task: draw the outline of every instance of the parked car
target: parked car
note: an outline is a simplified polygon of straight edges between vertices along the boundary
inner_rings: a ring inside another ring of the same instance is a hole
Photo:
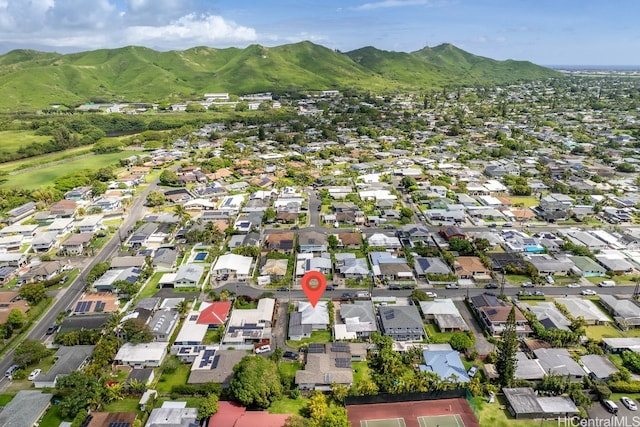
[[[20,368],[20,366],[16,364],[14,364],[10,366],[5,373],[5,376],[9,378],[10,379],[12,379],[13,374]]]
[[[288,291],[289,289],[290,288],[286,286],[282,286],[282,287],[277,288],[277,291]]]
[[[355,294],[347,292],[346,292],[342,294],[342,297],[345,298],[354,298],[355,296]]]
[[[489,283],[485,285],[485,289],[497,289],[499,287],[497,283]]]
[[[29,381],[33,381],[41,372],[41,369],[35,369],[29,374],[28,379]]]
[[[46,332],[47,335],[51,335],[58,331],[58,325],[54,323],[49,326]]]
[[[566,286],[569,288],[579,288],[580,286],[580,284],[578,283],[571,283]]]
[[[535,291],[534,294],[536,296],[544,296],[544,293],[541,291]]]
[[[605,281],[601,281],[599,284],[600,287],[615,287],[615,281],[611,280],[603,280]]]
[[[602,403],[607,410],[609,412],[613,414],[617,414],[619,409],[617,405],[612,400],[606,399],[602,401]]]
[[[270,345],[263,345],[259,347],[258,347],[254,350],[256,354],[260,354],[270,352],[271,350],[271,349]]]
[[[546,276],[545,278],[548,284],[553,285],[555,284],[555,280],[554,280],[553,276],[549,275],[550,276]]]
[[[513,227],[513,223],[509,222],[505,222],[502,226],[508,228]]]
[[[638,409],[637,406],[636,402],[634,402],[631,398],[624,396],[623,395],[620,400],[626,408],[632,411],[636,411]]]
[[[437,298],[437,294],[433,292],[429,291],[424,293],[426,294],[426,296],[430,298]]]
[[[478,366],[475,366],[475,365],[471,367],[468,372],[468,375],[470,378],[474,377],[478,370]]]
[[[445,286],[446,289],[459,289],[459,286],[456,284],[450,283]]]
[[[581,291],[581,295],[590,296],[597,295],[596,291],[595,291],[591,289],[585,289]]]
[[[327,285],[325,289],[327,291],[331,291],[335,290],[335,287],[332,285]]]
[[[400,286],[396,285],[390,285],[389,288],[389,290],[399,290],[401,289]]]
[[[415,287],[410,285],[406,285],[402,286],[402,289],[405,290],[411,290],[415,289]]]
[[[523,282],[521,286],[521,287],[525,288],[534,287],[536,286],[531,282],[526,281],[528,282]]]
[[[293,360],[298,360],[299,358],[299,354],[292,351],[285,351],[283,354],[283,358]]]

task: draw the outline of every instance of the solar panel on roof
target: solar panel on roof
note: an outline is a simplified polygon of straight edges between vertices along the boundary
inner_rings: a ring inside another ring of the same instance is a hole
[[[211,369],[216,369],[218,365],[220,357],[219,355],[216,355],[213,359],[211,366]]]
[[[106,306],[106,303],[101,301],[97,301],[95,310],[98,311],[103,311]]]
[[[196,321],[198,319],[198,315],[191,315],[189,319],[189,321]]]

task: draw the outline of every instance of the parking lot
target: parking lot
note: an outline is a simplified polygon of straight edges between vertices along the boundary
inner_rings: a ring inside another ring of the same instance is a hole
[[[587,410],[590,420],[598,420],[598,424],[593,424],[603,426],[607,425],[611,426],[626,427],[636,427],[640,426],[640,411],[631,411],[626,408],[619,399],[614,401],[619,409],[618,414],[614,415],[608,412],[601,402],[594,402],[593,406]]]

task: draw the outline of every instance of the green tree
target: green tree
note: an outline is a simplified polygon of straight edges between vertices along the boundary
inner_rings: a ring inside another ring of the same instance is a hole
[[[165,196],[162,192],[156,191],[152,191],[147,195],[145,204],[150,207],[152,207],[161,206],[165,204],[167,200]]]
[[[159,177],[159,182],[163,185],[169,186],[173,186],[177,184],[178,182],[178,177],[176,173],[170,170],[166,169],[164,170],[163,170]]]
[[[456,252],[461,255],[471,255],[474,253],[474,249],[472,245],[469,241],[460,238],[454,237],[449,240],[449,251]]]
[[[13,358],[14,362],[22,367],[26,367],[39,362],[44,358],[48,356],[50,352],[41,341],[32,339],[27,339],[17,346],[14,352]]]
[[[87,281],[88,283],[92,283],[100,277],[109,270],[110,267],[108,262],[101,262],[95,265],[94,265],[90,271],[87,276]]]
[[[516,357],[516,353],[518,346],[518,339],[516,331],[516,327],[515,306],[512,307],[510,311],[503,331],[501,335],[501,339],[498,343],[497,348],[497,354],[496,369],[499,375],[499,382],[502,387],[510,387],[514,379],[516,366],[517,362]]]
[[[81,371],[74,371],[69,375],[59,378],[56,383],[56,393],[62,397],[59,406],[61,416],[65,418],[71,418],[81,411],[100,402],[101,393],[102,387],[94,377],[87,375]]]
[[[153,341],[154,336],[151,332],[149,327],[144,321],[137,319],[127,319],[122,323],[121,328],[121,332],[123,335],[124,340],[133,344],[147,343]]]
[[[475,342],[470,335],[464,332],[456,332],[450,338],[449,342],[452,348],[458,351],[462,351],[470,348],[474,346]]]
[[[11,310],[8,316],[7,323],[12,329],[19,329],[23,326],[26,321],[26,317],[23,312],[16,308]]]
[[[46,294],[45,288],[43,282],[35,283],[26,284],[21,287],[19,291],[19,295],[28,302],[33,305],[37,304],[45,298]]]
[[[283,390],[278,371],[277,366],[274,362],[266,358],[254,356],[245,356],[234,368],[234,375],[229,385],[229,391],[234,400],[246,406],[264,409],[281,396]]]
[[[329,234],[327,238],[327,242],[330,249],[335,251],[338,247],[339,243],[339,241],[336,235],[332,234]]]
[[[198,408],[198,419],[202,420],[210,417],[216,413],[219,409],[218,400],[218,396],[215,394],[210,394],[203,399],[202,400]]]

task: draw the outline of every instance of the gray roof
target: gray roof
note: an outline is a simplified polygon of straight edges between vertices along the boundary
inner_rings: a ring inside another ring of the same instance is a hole
[[[344,303],[340,305],[340,316],[343,320],[349,318],[358,318],[362,324],[362,322],[372,322],[375,324],[376,321],[372,301],[354,301],[352,304]]]
[[[302,324],[302,312],[295,311],[290,314],[289,328],[288,331],[289,337],[297,337],[306,335],[310,335],[312,330],[312,324]]]
[[[408,306],[383,306],[378,308],[383,328],[386,332],[395,333],[396,330],[403,331],[410,329],[420,330],[423,335],[424,333],[423,323],[419,312],[415,306],[410,305]]]
[[[548,397],[538,397],[537,400],[544,413],[549,414],[575,414],[579,412],[578,408],[576,406],[572,400],[568,397],[556,396],[552,396]]]
[[[204,272],[204,266],[197,264],[182,264],[178,270],[174,282],[178,282],[184,280],[186,280],[197,284],[200,278]]]
[[[145,427],[153,427],[157,426],[168,427],[186,427],[194,425],[196,426],[200,425],[196,422],[198,409],[194,408],[155,408],[151,413]]]
[[[84,315],[79,316],[69,316],[63,319],[59,333],[65,333],[82,329],[93,330],[101,329],[106,323],[111,315],[111,313],[93,313]]]
[[[535,314],[539,322],[540,322],[544,325],[546,329],[554,328],[556,329],[569,330],[571,323],[558,309],[553,302],[540,302],[538,305],[526,306],[527,309]]]
[[[562,375],[568,375],[580,377],[585,376],[585,372],[579,364],[572,358],[567,349],[561,348],[541,349],[533,350],[545,372],[549,372],[553,374]]]
[[[414,259],[415,263],[415,270],[418,275],[427,274],[448,274],[452,273],[451,269],[448,266],[441,258],[437,257],[417,257]]]
[[[640,306],[634,301],[628,298],[619,298],[613,295],[604,294],[600,296],[600,300],[604,307],[610,309],[615,317],[617,321],[623,321],[630,325],[640,325]]]
[[[528,387],[523,387],[519,388],[503,388],[502,390],[511,407],[516,414],[535,414],[543,412],[542,408],[538,402],[537,396],[532,388]]]
[[[526,354],[522,352],[517,352],[516,355],[517,364],[516,365],[515,378],[523,380],[536,380],[541,379],[545,376],[545,371],[540,364],[539,360],[533,359],[528,358]]]
[[[93,352],[95,345],[79,345],[77,346],[63,346],[58,349],[54,356],[56,358],[56,362],[47,373],[38,375],[35,383],[45,383],[49,382],[54,383],[58,377],[68,375],[79,368]]]
[[[213,365],[207,365],[204,369],[200,369],[194,364],[191,370],[187,383],[192,384],[198,384],[208,382],[210,382],[222,384],[223,387],[227,387],[233,375],[233,367],[240,362],[243,357],[247,356],[247,352],[243,350],[216,350],[215,357],[219,357],[218,362],[215,368],[212,368]]]
[[[584,365],[585,371],[592,373],[596,378],[601,379],[606,379],[610,377],[614,373],[618,372],[618,368],[605,356],[590,354],[579,357],[583,365]]]
[[[35,424],[48,407],[53,396],[51,393],[43,393],[39,391],[25,390],[21,390],[16,395],[4,408],[0,413],[0,425],[4,427],[30,427]]]

